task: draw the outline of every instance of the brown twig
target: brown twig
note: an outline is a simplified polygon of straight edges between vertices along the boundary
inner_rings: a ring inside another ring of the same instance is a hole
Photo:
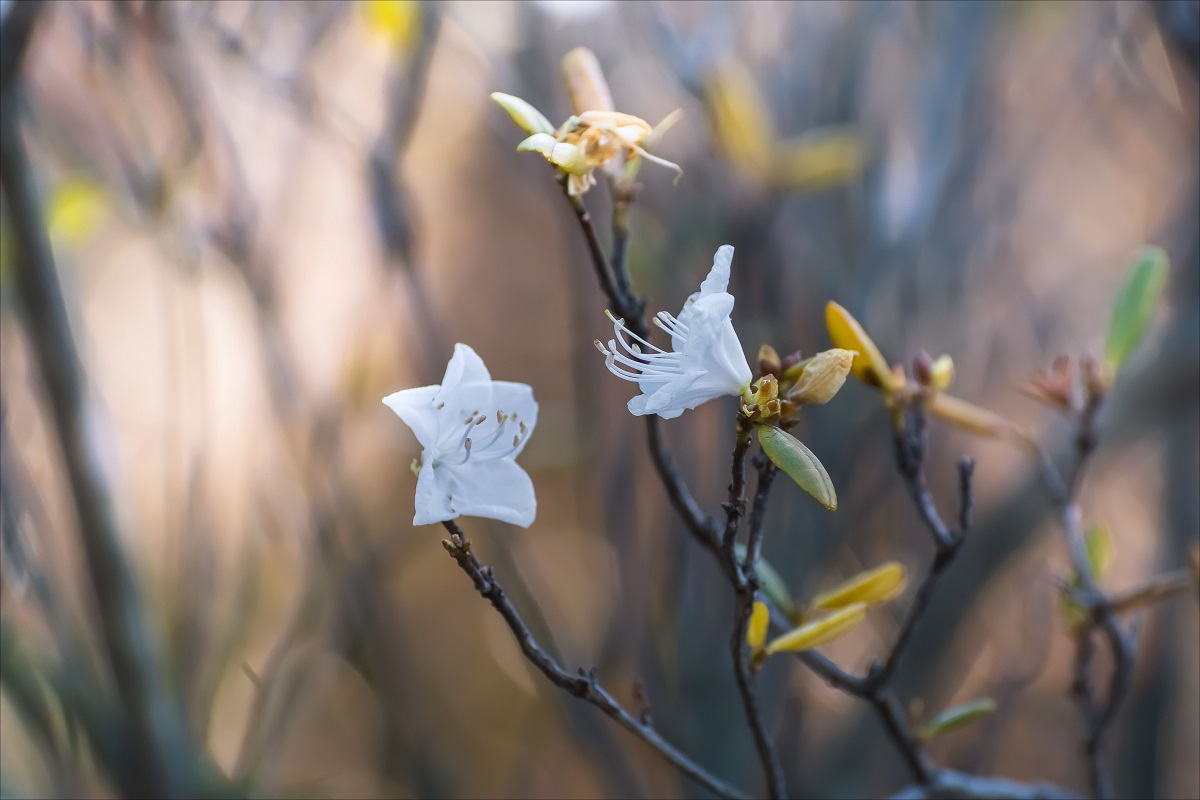
[[[556,686],[593,705],[655,750],[676,768],[718,796],[738,800],[749,797],[705,770],[664,739],[655,729],[621,706],[600,683],[594,670],[579,670],[576,674],[567,671],[542,649],[496,579],[490,567],[483,565],[471,551],[470,543],[454,520],[443,522],[451,537],[442,544],[458,565],[473,581],[476,591],[492,605],[505,621],[527,660],[532,664]]]
[[[745,561],[739,564],[735,552],[736,537],[745,508],[745,456],[750,444],[749,432],[739,417],[737,439],[733,455],[732,476],[728,500],[725,504],[727,519],[722,545],[723,560],[735,589],[735,622],[730,644],[735,676],[745,713],[767,781],[769,796],[778,799],[786,796],[786,786],[778,753],[763,719],[746,641],[748,627],[759,585],[754,565],[761,543],[766,504],[775,472],[763,466],[765,459],[759,462],[759,476],[751,521],[751,541],[748,545]]]

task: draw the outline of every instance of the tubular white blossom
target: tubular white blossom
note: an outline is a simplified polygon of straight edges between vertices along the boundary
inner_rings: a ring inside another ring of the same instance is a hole
[[[412,429],[423,449],[419,462],[414,525],[437,523],[463,515],[489,517],[527,528],[536,517],[536,500],[531,479],[515,461],[535,427],[539,410],[529,385],[492,380],[480,357],[468,346],[457,343],[442,384],[400,391],[382,399]]]
[[[614,327],[615,338],[608,341],[607,347],[597,339],[594,344],[605,357],[605,363],[610,372],[624,380],[638,383],[642,393],[629,401],[629,410],[636,415],[657,414],[665,418],[674,418],[708,400],[724,395],[737,396],[750,382],[752,374],[730,319],[734,300],[727,291],[733,248],[727,245],[718,249],[712,269],[701,286],[701,290],[690,297],[677,317],[661,311],[651,321],[671,336],[672,348],[670,352],[656,346],[629,330],[623,321],[606,312]]]

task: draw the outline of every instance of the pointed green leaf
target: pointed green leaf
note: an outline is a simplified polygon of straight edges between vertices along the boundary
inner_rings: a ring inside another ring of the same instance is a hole
[[[764,452],[775,464],[801,487],[831,511],[837,509],[837,501],[835,489],[824,467],[814,454],[800,441],[781,429],[773,426],[758,426],[758,438]]]
[[[769,599],[790,619],[796,619],[796,609],[787,584],[773,567],[764,559],[760,557],[754,566],[759,580],[761,592]],[[746,557],[746,546],[738,542],[735,546],[735,555],[739,561],[744,561]]]
[[[954,707],[943,712],[928,722],[917,731],[917,737],[923,741],[927,741],[938,735],[964,727],[994,712],[997,706],[995,701],[990,698],[980,698]]]
[[[1167,254],[1159,247],[1149,246],[1142,249],[1136,256],[1114,305],[1105,348],[1106,360],[1110,369],[1116,371],[1128,358],[1139,344],[1148,325],[1166,282],[1169,265]]]

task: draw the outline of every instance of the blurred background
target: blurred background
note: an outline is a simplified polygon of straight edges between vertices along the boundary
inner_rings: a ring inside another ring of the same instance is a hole
[[[528,531],[474,518],[461,523],[542,642],[569,668],[593,666],[619,699],[636,709],[639,680],[662,735],[723,778],[757,792],[763,783],[726,654],[734,600],[721,574],[671,514],[646,454],[643,425],[624,409],[632,387],[609,376],[591,340],[611,335],[580,232],[543,159],[514,151],[523,134],[487,96],[498,90],[528,99],[556,125],[572,113],[558,63],[576,45],[596,52],[619,109],[656,123],[677,107],[684,113],[655,151],[683,167],[682,181],[649,163],[641,171],[628,254],[633,281],[653,309],[677,310],[703,277],[719,244],[734,244],[734,322],[750,359],[764,342],[784,353],[828,348],[823,305],[833,298],[856,314],[892,361],[949,352],[959,371],[954,392],[1033,428],[1065,460],[1072,431],[1016,388],[1059,354],[1099,353],[1119,282],[1140,244],[1161,244],[1173,259],[1167,301],[1101,417],[1102,444],[1082,496],[1085,521],[1108,529],[1117,554],[1105,587],[1119,590],[1184,564],[1200,533],[1200,259],[1196,2],[448,2],[444,3],[50,1],[0,3],[15,116],[86,376],[88,448],[108,488],[162,685],[153,709],[181,723],[212,769],[254,794],[314,797],[568,797],[707,796],[596,710],[557,691],[524,662],[506,627],[441,549],[441,527],[412,528],[415,438],[379,400],[391,391],[439,382],[454,341],[472,345],[496,378],[532,384],[542,415],[522,461],[538,489],[539,517]],[[38,329],[17,296],[12,202],[5,200],[0,281],[3,525],[0,612],[4,635],[0,792],[7,796],[120,796],[129,784],[107,766],[146,758],[120,749],[122,687],[104,673],[96,603],[46,392],[33,352]],[[955,769],[1086,790],[1079,712],[1067,694],[1074,647],[1059,618],[1055,579],[1070,570],[1059,530],[1030,463],[1012,447],[934,426],[926,471],[945,514],[954,513],[957,457],[976,457],[977,523],[900,672],[899,692],[931,712],[982,694],[998,699],[997,714],[931,745],[932,755]],[[830,405],[812,408],[795,432],[826,464],[842,502],[832,516],[790,483],[774,492],[764,554],[800,600],[889,558],[923,575],[933,550],[894,469],[887,415],[874,392],[852,381]],[[1186,593],[1136,616],[1137,670],[1108,745],[1118,797],[1197,797],[1200,708],[1197,598]],[[905,767],[869,708],[831,689],[791,659],[773,659],[759,676],[767,713],[794,796],[889,795],[909,782]],[[727,484],[733,403],[718,400],[664,426],[702,506],[717,513]],[[856,672],[890,647],[913,589],[826,652]],[[611,199],[602,185],[584,198],[606,235]],[[18,75],[10,37],[35,16]]]

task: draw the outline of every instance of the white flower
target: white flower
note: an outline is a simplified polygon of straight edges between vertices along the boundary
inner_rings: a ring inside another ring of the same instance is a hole
[[[652,321],[671,335],[672,352],[666,352],[629,331],[623,320],[612,318],[616,338],[608,342],[607,348],[598,340],[594,343],[605,356],[608,369],[620,378],[638,383],[642,394],[629,400],[628,409],[635,415],[657,414],[668,420],[713,398],[725,395],[739,396],[751,381],[752,374],[730,318],[735,299],[727,291],[734,247],[725,245],[718,249],[710,272],[697,293],[690,296],[677,318],[661,311]]]
[[[457,344],[441,384],[405,390],[387,396],[382,400],[410,427],[424,450],[413,468],[417,471],[414,525],[438,523],[463,515],[487,517],[528,528],[536,516],[536,501],[532,480],[514,461],[524,447],[537,421],[538,408],[529,385],[493,380],[482,360],[469,345]]]

